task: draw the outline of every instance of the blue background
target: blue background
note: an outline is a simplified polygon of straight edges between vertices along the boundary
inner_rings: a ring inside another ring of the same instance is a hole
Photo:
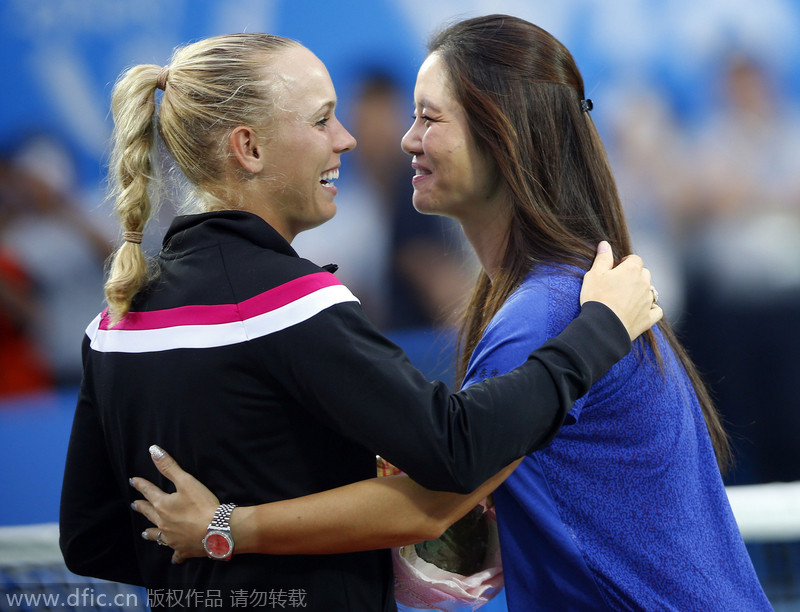
[[[553,33],[572,51],[583,74],[588,95],[596,101],[593,115],[602,133],[614,99],[631,82],[651,85],[688,127],[713,115],[714,86],[722,58],[733,48],[761,59],[779,85],[782,96],[800,98],[800,0],[558,0],[525,1],[519,0],[353,0],[337,2],[315,0],[0,0],[0,153],[11,155],[41,133],[57,141],[71,155],[73,189],[80,204],[95,220],[112,218],[103,197],[106,154],[111,125],[108,109],[111,87],[123,68],[138,63],[166,64],[174,46],[212,35],[236,31],[265,31],[300,40],[327,64],[340,98],[340,117],[347,117],[350,89],[363,71],[378,64],[392,73],[409,89],[409,116],[412,108],[410,94],[418,65],[424,57],[424,42],[433,29],[451,19],[501,11],[527,18]],[[61,477],[77,390],[70,386],[45,395],[28,396],[0,402],[0,526],[57,521]],[[412,358],[432,375],[450,376],[441,366],[442,346],[429,346],[432,337],[407,335],[396,339],[412,352]],[[101,296],[79,324],[81,330],[101,306]]]
[[[494,1],[354,0],[335,2],[319,0],[136,0],[3,0],[0,4],[0,47],[2,86],[0,90],[0,150],[14,150],[28,134],[44,131],[61,138],[77,157],[80,186],[91,192],[103,182],[107,138],[112,130],[107,108],[112,84],[123,68],[136,63],[166,63],[175,45],[230,31],[267,31],[299,40],[326,62],[346,111],[348,87],[365,66],[379,64],[389,68],[411,88],[418,64],[424,57],[424,42],[433,29],[451,19],[489,12],[506,12],[524,17],[549,30],[572,51],[584,75],[587,92],[596,102],[595,118],[603,123],[603,100],[625,81],[655,82],[679,112],[688,117],[707,112],[709,86],[724,52],[734,48],[750,52],[766,62],[780,80],[787,96],[800,94],[800,2],[796,0],[703,0],[628,0]]]

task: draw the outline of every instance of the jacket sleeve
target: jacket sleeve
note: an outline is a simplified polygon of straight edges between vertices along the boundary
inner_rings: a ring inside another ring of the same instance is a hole
[[[365,318],[359,306],[351,303],[332,307],[291,330],[281,344],[287,384],[303,405],[317,413],[338,431],[386,458],[428,489],[469,492],[516,459],[547,445],[557,432],[570,408],[608,369],[629,352],[632,344],[624,327],[611,310],[598,302],[585,303],[580,314],[563,332],[532,353],[524,364],[506,375],[488,379],[452,395],[444,383],[427,381],[399,348],[379,333]]]
[[[60,532],[59,543],[67,568],[76,574],[143,586],[131,537],[132,510],[114,478],[99,417],[91,399],[90,384],[84,377],[79,395],[68,448],[61,497],[59,522]],[[84,340],[84,363],[86,358],[88,343]]]

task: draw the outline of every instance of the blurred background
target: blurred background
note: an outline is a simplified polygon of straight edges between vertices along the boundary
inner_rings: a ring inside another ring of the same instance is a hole
[[[140,63],[166,64],[174,46],[213,35],[241,31],[266,31],[299,40],[326,62],[338,92],[340,118],[360,143],[355,152],[344,157],[335,220],[296,239],[298,253],[322,265],[333,261],[372,319],[404,347],[428,374],[452,382],[452,325],[475,266],[457,228],[442,219],[419,216],[411,207],[410,166],[398,143],[411,121],[413,82],[429,36],[436,27],[458,18],[502,11],[525,18],[555,34],[574,54],[595,107],[592,114],[606,143],[638,252],[652,271],[665,311],[708,380],[733,440],[738,462],[725,482],[730,486],[800,480],[800,402],[796,383],[800,364],[800,0],[562,0],[558,2],[510,0],[350,0],[338,3],[319,0],[0,0],[0,310],[0,492],[15,503],[0,506],[0,526],[56,522],[61,473],[80,372],[80,346],[84,328],[102,307],[103,262],[120,238],[111,205],[105,201],[105,175],[111,122],[108,107],[112,85],[123,68]],[[146,230],[145,247],[156,251],[173,212],[167,206]]]

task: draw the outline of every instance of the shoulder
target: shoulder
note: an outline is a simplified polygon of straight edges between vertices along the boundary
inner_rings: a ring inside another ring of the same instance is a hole
[[[538,271],[531,273],[506,301],[489,324],[484,335],[484,340],[489,341],[517,337],[527,338],[529,343],[537,340],[537,346],[561,331],[580,311],[579,295],[582,278],[582,273],[578,271],[546,267]]]
[[[228,250],[223,250],[223,269],[221,270],[232,293],[230,300],[239,303],[256,298],[260,303],[275,306],[298,302],[314,294],[347,292],[350,300],[357,300],[336,275],[308,260],[299,257],[294,254],[284,253],[251,245],[245,245],[243,250],[239,250],[231,245]]]
[[[511,294],[489,323],[481,340],[480,344],[493,344],[514,337],[529,337],[533,333],[540,333],[549,313],[550,279],[547,275],[532,274]]]
[[[547,340],[560,332],[579,311],[578,297],[581,280],[580,274],[548,267],[531,273],[507,300],[492,319],[471,358],[466,379],[470,384],[488,377],[506,373],[522,364],[531,352],[538,348]]]

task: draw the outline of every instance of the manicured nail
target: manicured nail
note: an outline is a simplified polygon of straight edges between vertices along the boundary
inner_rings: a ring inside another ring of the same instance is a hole
[[[134,486],[134,483],[133,478],[129,478],[128,482],[130,486]]]
[[[147,532],[145,531],[144,530],[141,534],[141,537],[146,540],[148,540]]]
[[[606,241],[601,241],[598,246],[598,253],[602,253],[610,251],[610,244]]]
[[[136,511],[136,502],[132,502],[130,505],[131,509],[135,511]]]
[[[166,454],[164,450],[157,445],[153,445],[148,449],[152,457],[157,460],[160,460],[164,458]]]

